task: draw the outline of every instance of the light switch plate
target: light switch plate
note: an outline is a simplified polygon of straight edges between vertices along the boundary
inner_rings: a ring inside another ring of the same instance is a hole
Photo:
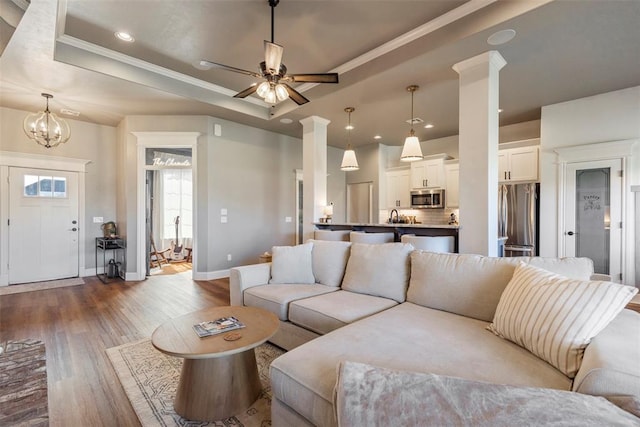
[[[292,221],[292,217],[288,217],[290,216],[286,217],[285,218],[285,222],[287,223],[291,223]]]
[[[225,223],[229,222],[227,220],[227,216],[221,216],[220,219],[221,223]]]
[[[93,217],[93,223],[103,223],[104,221],[103,217]]]
[[[220,213],[220,215],[227,215],[227,209],[225,208],[221,208]]]

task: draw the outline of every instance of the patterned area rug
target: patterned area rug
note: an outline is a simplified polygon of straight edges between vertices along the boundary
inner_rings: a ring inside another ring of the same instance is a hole
[[[43,342],[34,340],[24,340],[20,341],[12,341],[0,342],[0,426],[49,426],[48,411],[47,378],[45,346]]]
[[[50,289],[71,286],[81,285],[86,284],[82,278],[71,278],[69,279],[65,279],[49,281],[29,283],[5,286],[0,287],[0,295],[5,295]]]
[[[182,359],[165,355],[154,348],[148,338],[140,341],[108,349],[107,354],[111,361],[122,385],[143,427],[157,426],[220,427],[267,427],[271,425],[270,415],[271,393],[268,374],[271,361],[285,352],[267,342],[255,349],[257,363],[263,390],[257,401],[243,413],[227,419],[211,422],[199,422],[186,420],[174,412],[173,403],[182,365]]]

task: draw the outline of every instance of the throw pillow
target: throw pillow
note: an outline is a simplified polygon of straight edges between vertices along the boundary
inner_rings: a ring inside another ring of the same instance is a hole
[[[341,241],[330,241],[312,240],[313,244],[312,257],[312,262],[313,272],[316,282],[325,285],[335,287],[339,287],[342,281],[350,252],[351,242]]]
[[[414,249],[411,244],[396,243],[372,244],[352,243],[351,252],[347,265],[342,285],[343,290],[392,299],[400,303],[405,302],[410,272],[410,254]]]
[[[493,322],[488,329],[499,336],[505,338],[526,349],[551,364],[570,378],[574,378],[580,367],[584,350],[591,340],[615,318],[637,292],[636,288],[609,282],[589,281],[570,279],[521,262],[516,268],[513,276],[504,291],[498,304]]]
[[[286,284],[311,284],[315,283],[312,266],[312,255],[313,243],[309,242],[301,245],[293,246],[273,246],[272,252],[271,279],[269,283]]]

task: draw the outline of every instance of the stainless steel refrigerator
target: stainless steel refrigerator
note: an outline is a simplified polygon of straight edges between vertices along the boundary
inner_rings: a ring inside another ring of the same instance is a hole
[[[499,233],[501,237],[507,237],[504,247],[504,256],[537,256],[539,252],[538,218],[539,214],[539,183],[527,183],[525,184],[503,184],[499,186],[498,209]]]

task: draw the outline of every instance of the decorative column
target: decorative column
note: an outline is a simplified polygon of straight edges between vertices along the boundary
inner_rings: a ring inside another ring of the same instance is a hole
[[[315,226],[312,224],[324,215],[323,210],[327,202],[327,127],[330,121],[317,116],[311,116],[299,121],[303,126],[303,237],[303,241],[313,238]]]
[[[498,256],[498,146],[499,70],[507,64],[498,51],[489,51],[453,65],[453,69],[459,74],[459,158],[460,174],[459,207],[461,228],[459,234],[459,252],[494,256]]]

